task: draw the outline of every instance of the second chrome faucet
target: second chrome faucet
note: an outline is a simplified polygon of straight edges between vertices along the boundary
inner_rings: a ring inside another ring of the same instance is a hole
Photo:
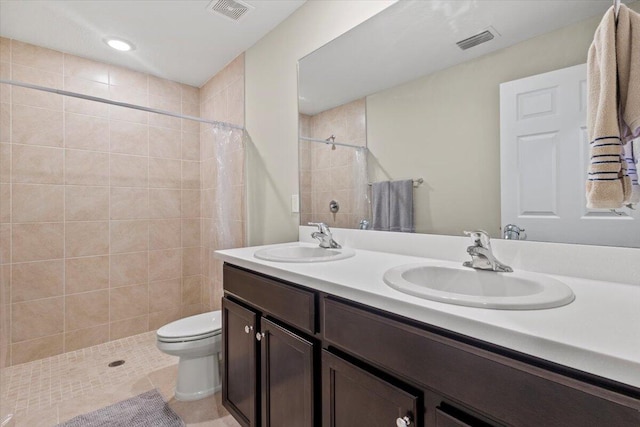
[[[320,242],[319,246],[323,248],[329,248],[340,249],[341,245],[339,244],[333,239],[332,234],[327,224],[321,222],[317,223],[309,222],[308,225],[318,227],[318,231],[312,233],[311,236],[316,239]]]
[[[512,268],[502,263],[496,259],[492,252],[489,236],[487,232],[480,230],[470,232],[465,230],[465,235],[470,236],[473,242],[473,245],[467,248],[467,252],[472,258],[472,260],[464,262],[463,266],[477,269],[494,271],[499,272],[513,272]]]

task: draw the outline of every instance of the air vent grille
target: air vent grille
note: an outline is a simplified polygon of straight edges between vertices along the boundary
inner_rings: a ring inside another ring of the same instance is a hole
[[[208,5],[207,9],[212,12],[223,16],[226,18],[236,22],[240,21],[253,7],[247,4],[237,0],[214,0]]]
[[[491,40],[494,39],[494,35],[488,30],[463,40],[456,43],[460,49],[465,50]]]

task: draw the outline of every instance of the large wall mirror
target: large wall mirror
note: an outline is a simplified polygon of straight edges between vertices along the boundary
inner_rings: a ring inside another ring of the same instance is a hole
[[[586,56],[596,28],[612,1],[589,0],[575,1],[406,0],[398,2],[299,61],[299,108],[300,224],[323,221],[334,227],[371,228],[372,211],[378,208],[372,193],[378,183],[412,180],[412,229],[400,230],[422,233],[460,235],[467,229],[485,229],[494,238],[504,237],[505,225],[512,223],[526,230],[518,236],[530,240],[635,247],[640,247],[640,208],[624,207],[615,211],[586,210],[584,198],[588,141],[585,134],[586,106]],[[640,2],[623,2],[636,11],[640,11]]]

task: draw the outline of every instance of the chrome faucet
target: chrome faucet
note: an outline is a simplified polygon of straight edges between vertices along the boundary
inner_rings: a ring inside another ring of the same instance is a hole
[[[327,224],[321,222],[319,223],[315,223],[309,222],[308,225],[318,227],[318,231],[312,233],[311,236],[316,239],[320,242],[319,246],[323,248],[331,248],[340,249],[341,245],[339,244],[332,238],[332,234]]]
[[[466,230],[464,233],[472,238],[473,245],[468,247],[467,250],[468,254],[472,257],[471,261],[464,262],[463,266],[477,269],[494,271],[499,272],[513,272],[512,268],[502,263],[496,259],[492,252],[489,236],[487,232],[480,230],[470,232]]]

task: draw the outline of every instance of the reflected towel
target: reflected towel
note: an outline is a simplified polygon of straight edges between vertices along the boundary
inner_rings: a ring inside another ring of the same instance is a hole
[[[372,184],[372,229],[380,231],[389,231],[390,207],[390,181],[383,181],[381,182],[376,182]]]
[[[389,225],[390,231],[403,232],[414,232],[413,211],[413,180],[403,180],[399,181],[392,181],[390,184],[390,206]]]
[[[623,143],[627,143],[640,136],[640,15],[621,3],[619,11],[616,32],[616,50],[619,96],[620,135]]]
[[[627,163],[628,174],[631,181],[631,196],[629,202],[631,204],[636,204],[640,203],[640,186],[638,176],[638,165],[640,162],[640,138],[629,142],[625,145],[624,150],[625,160]]]

